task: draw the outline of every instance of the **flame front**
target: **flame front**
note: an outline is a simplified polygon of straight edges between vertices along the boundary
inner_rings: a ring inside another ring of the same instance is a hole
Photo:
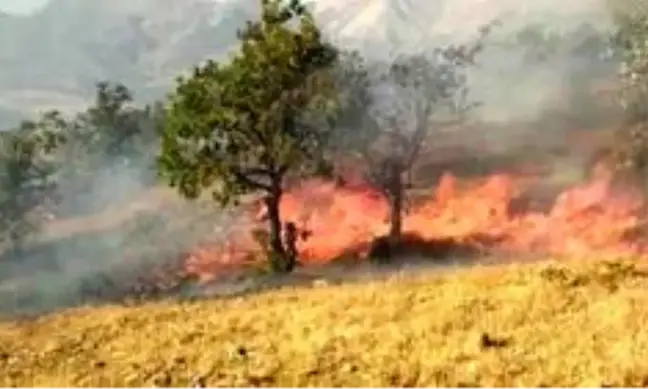
[[[573,255],[605,254],[634,255],[648,255],[648,238],[644,213],[644,198],[638,191],[614,186],[610,174],[598,174],[591,181],[564,191],[544,210],[534,210],[528,196],[529,186],[521,177],[505,174],[498,174],[479,180],[463,182],[451,174],[444,174],[436,187],[404,215],[403,223],[405,236],[430,244],[445,242],[487,253],[537,253]],[[293,222],[303,231],[308,231],[308,238],[301,240],[298,247],[302,264],[325,263],[350,253],[364,258],[374,239],[387,233],[389,209],[383,196],[369,185],[357,184],[338,185],[332,182],[314,180],[306,182],[285,194],[280,207],[282,219]],[[204,280],[243,266],[259,248],[250,234],[239,233],[234,235],[224,247],[205,246],[194,252],[187,262],[187,272]],[[241,220],[253,226],[254,220]]]

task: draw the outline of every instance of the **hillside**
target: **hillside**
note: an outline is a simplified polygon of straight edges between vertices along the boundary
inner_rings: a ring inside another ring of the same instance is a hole
[[[317,219],[308,221],[309,246],[300,246],[303,267],[284,278],[265,274],[249,256],[237,263],[238,239],[243,255],[260,246],[250,236],[245,207],[221,212],[211,201],[187,203],[170,189],[151,185],[136,164],[100,167],[81,189],[60,189],[65,200],[98,213],[51,220],[31,246],[0,265],[0,384],[8,386],[158,386],[199,384],[213,386],[508,386],[648,385],[648,338],[641,331],[648,323],[645,288],[648,268],[638,261],[577,262],[477,268],[433,274],[432,268],[465,253],[484,266],[486,253],[514,253],[519,263],[531,253],[601,252],[648,252],[644,225],[635,196],[620,196],[602,179],[556,196],[558,191],[584,177],[592,155],[617,120],[589,93],[616,70],[616,63],[592,56],[600,47],[588,27],[605,28],[594,0],[578,0],[560,8],[557,0],[515,14],[516,2],[509,0],[458,0],[425,4],[408,0],[308,0],[326,32],[347,47],[361,47],[367,56],[382,55],[466,37],[495,16],[506,16],[503,39],[489,49],[474,73],[475,100],[483,104],[467,127],[433,135],[434,147],[416,165],[428,181],[406,193],[430,206],[412,208],[407,217],[417,223],[410,258],[413,274],[393,275],[392,268],[354,262],[360,246],[370,246],[387,219],[375,211],[381,204],[365,201],[374,191],[357,191],[350,197],[337,185],[320,195],[321,183],[294,195],[297,212],[282,212],[283,220],[305,220],[300,204]],[[235,28],[254,15],[256,0],[53,0],[42,11],[23,17],[0,14],[0,125],[41,109],[75,111],[88,103],[94,81],[107,80],[125,83],[144,101],[167,93],[174,76],[207,57],[222,58],[234,42]],[[537,19],[551,20],[551,27],[580,26],[582,35],[558,45],[558,55],[536,60],[506,34]],[[321,270],[305,252],[324,247],[324,262],[338,257],[328,249],[342,248],[342,259]],[[161,296],[240,295],[236,298],[160,301]],[[540,177],[543,182],[518,197],[516,182]],[[346,282],[358,274],[370,280],[333,286],[331,267]],[[205,289],[193,279],[223,276]],[[142,304],[107,305],[128,298]],[[241,264],[255,268],[242,275]],[[143,156],[142,170],[152,167]]]
[[[69,112],[83,108],[91,96],[95,82],[105,80],[122,82],[132,88],[139,99],[148,100],[164,96],[176,75],[207,58],[224,58],[235,41],[236,30],[248,19],[256,16],[258,0],[113,0],[109,2],[96,0],[51,0],[45,8],[29,16],[0,15],[0,110],[0,127],[7,127],[22,117],[44,109],[55,108]],[[537,3],[521,12],[513,0],[460,0],[423,3],[406,0],[309,0],[323,29],[333,39],[347,47],[361,49],[367,56],[381,56],[450,40],[459,40],[472,35],[478,27],[497,17],[504,17],[507,26],[514,29],[536,21],[543,21],[555,26],[574,26],[582,22],[592,22],[601,27],[602,3],[591,0],[579,0],[565,4],[556,0]]]
[[[164,302],[128,307],[113,306],[72,310],[33,320],[0,323],[0,385],[5,386],[182,386],[201,383],[210,386],[628,386],[644,386],[648,381],[648,338],[644,330],[648,324],[647,267],[622,261],[604,262],[587,261],[466,270],[441,276],[397,277],[385,281],[337,286],[316,285],[312,288],[289,288],[241,298],[178,303]]]
[[[139,97],[145,100],[162,96],[175,76],[187,67],[208,57],[223,55],[234,40],[236,28],[248,17],[224,4],[217,10],[214,2],[199,0],[179,1],[107,1],[53,0],[42,10],[30,16],[6,16],[0,20],[0,30],[8,33],[0,35],[0,86],[3,90],[0,107],[11,112],[32,112],[46,108],[58,108],[69,112],[83,107],[93,91],[95,81],[106,80],[122,82],[136,90]]]

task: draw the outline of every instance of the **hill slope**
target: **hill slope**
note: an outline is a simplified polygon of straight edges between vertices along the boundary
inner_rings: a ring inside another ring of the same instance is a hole
[[[192,380],[201,379],[209,386],[410,386],[493,386],[502,385],[525,386],[636,386],[648,383],[648,331],[647,269],[624,262],[582,262],[545,264],[466,271],[437,278],[429,276],[363,284],[300,289],[287,289],[244,298],[183,303],[158,303],[135,307],[111,307],[79,309],[31,321],[0,323],[0,386],[106,386],[189,385]]]
[[[222,58],[235,41],[236,29],[244,25],[245,20],[256,17],[259,0],[50,0],[48,5],[33,15],[19,16],[0,14],[0,99],[0,126],[9,125],[23,115],[50,108],[72,111],[82,108],[91,96],[95,82],[105,80],[122,82],[135,90],[138,97],[147,100],[164,96],[176,75],[205,58]],[[305,0],[314,7],[318,21],[327,33],[345,46],[362,49],[369,56],[386,54],[433,44],[439,39],[458,39],[474,33],[476,28],[496,17],[505,16],[507,26],[514,28],[534,20],[545,20],[552,24],[577,25],[579,21],[600,21],[601,3],[596,0],[576,0],[566,4],[557,0],[549,0],[526,7],[520,12],[515,0],[463,0],[424,2],[407,0]]]

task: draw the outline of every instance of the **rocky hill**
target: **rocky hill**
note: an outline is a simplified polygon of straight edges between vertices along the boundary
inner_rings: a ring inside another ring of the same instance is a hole
[[[140,98],[148,100],[163,95],[176,75],[204,58],[225,56],[234,41],[236,29],[247,19],[256,15],[258,0],[50,0],[49,4],[32,15],[24,16],[0,14],[0,104],[0,126],[44,108],[57,108],[67,111],[82,107],[92,91],[95,82],[102,80],[120,81],[132,87]],[[462,0],[426,2],[409,0],[309,0],[325,30],[334,39],[347,46],[363,49],[368,55],[382,55],[435,43],[440,40],[459,39],[473,33],[478,26],[497,17],[504,18],[507,26],[518,26],[533,20],[544,20],[556,24],[569,25],[581,20],[599,20],[603,6],[594,0],[580,0],[566,3],[555,0],[529,3],[528,7],[520,8],[516,0]]]

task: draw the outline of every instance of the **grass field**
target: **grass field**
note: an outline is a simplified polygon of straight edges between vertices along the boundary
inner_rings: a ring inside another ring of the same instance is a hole
[[[641,386],[648,382],[648,267],[625,261],[569,261],[454,271],[442,276],[397,277],[361,284],[286,288],[247,297],[177,303],[169,301],[129,307],[114,306],[76,309],[39,318],[0,324],[0,386],[185,386],[202,381],[207,386],[436,386],[490,386],[507,385],[530,386]]]

